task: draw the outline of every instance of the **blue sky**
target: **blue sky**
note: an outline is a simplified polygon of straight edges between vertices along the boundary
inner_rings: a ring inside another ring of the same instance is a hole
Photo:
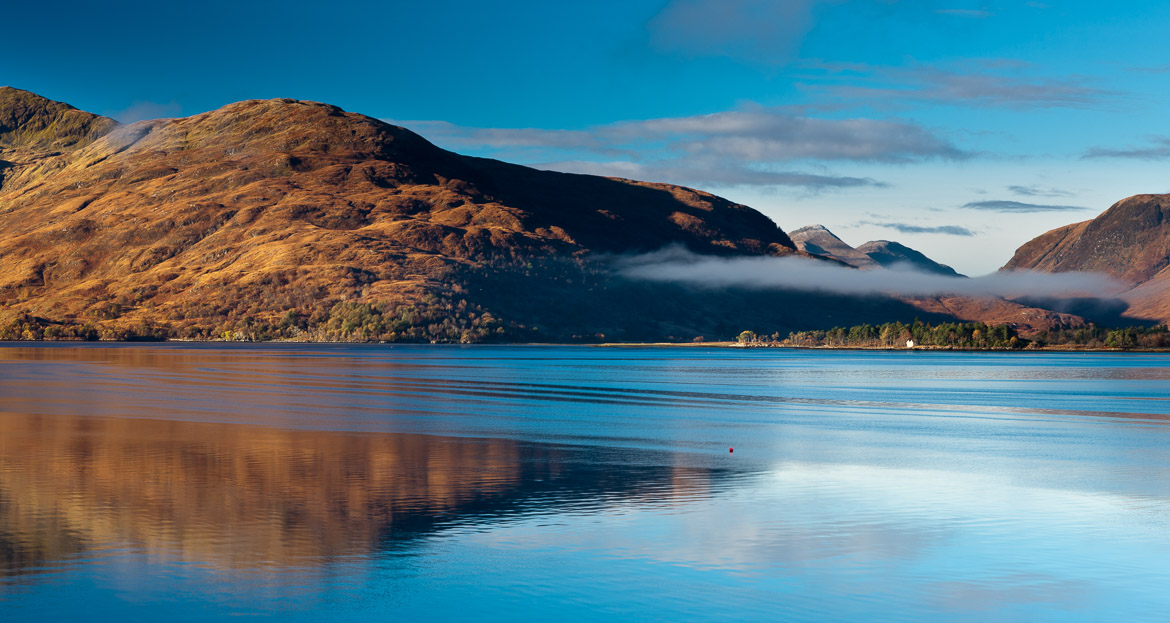
[[[324,101],[408,126],[448,149],[549,168],[682,183],[707,189],[762,210],[787,230],[821,222],[854,246],[871,239],[896,239],[972,275],[1002,266],[1017,246],[1047,229],[1091,217],[1131,193],[1170,192],[1170,124],[1164,111],[1170,90],[1170,2],[855,0],[627,0],[620,2],[350,2],[338,4],[288,2],[109,2],[101,10],[88,3],[20,4],[5,8],[7,62],[0,66],[0,82],[124,120],[200,113],[240,99],[286,97]]]

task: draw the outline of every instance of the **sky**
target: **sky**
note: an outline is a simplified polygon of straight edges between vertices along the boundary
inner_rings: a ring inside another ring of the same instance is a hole
[[[409,127],[444,148],[543,168],[687,184],[751,205],[788,231],[817,222],[855,246],[873,239],[895,239],[969,275],[985,274],[1003,265],[1018,246],[1049,229],[1092,218],[1126,195],[1170,192],[1170,116],[1164,113],[1170,90],[1170,2],[902,0],[596,0],[589,2],[371,2],[230,2],[14,2],[4,9],[6,61],[0,65],[0,82],[124,121],[197,114],[242,99],[285,97],[322,101]]]

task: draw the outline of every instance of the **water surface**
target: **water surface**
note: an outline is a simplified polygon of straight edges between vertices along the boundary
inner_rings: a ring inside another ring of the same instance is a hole
[[[319,621],[377,617],[586,620],[602,617],[676,619],[1036,621],[1165,620],[1170,596],[1170,356],[1151,354],[1043,354],[551,347],[162,345],[0,346],[0,614],[5,620],[144,617],[189,620],[240,614]]]

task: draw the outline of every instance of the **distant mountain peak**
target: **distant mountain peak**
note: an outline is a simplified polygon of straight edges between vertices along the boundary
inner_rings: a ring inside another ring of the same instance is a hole
[[[797,229],[790,233],[790,237],[799,249],[808,253],[834,259],[862,269],[887,268],[900,265],[907,265],[919,270],[949,276],[962,276],[950,267],[932,260],[920,252],[894,241],[885,240],[871,241],[855,248],[846,243],[824,226],[819,224],[814,224]]]
[[[900,265],[907,265],[923,271],[949,276],[962,277],[959,273],[949,266],[934,261],[920,252],[895,241],[883,240],[869,241],[856,249],[863,253],[885,268]]]
[[[820,224],[812,224],[799,228],[792,233],[799,232],[813,233],[816,232],[823,232],[836,237],[828,228]]]
[[[986,305],[937,301],[733,288],[714,297],[709,289],[631,281],[612,269],[612,259],[679,245],[699,254],[760,257],[800,254],[791,238],[763,213],[702,191],[667,184],[553,172],[445,151],[409,130],[323,103],[286,99],[248,100],[189,117],[140,121],[125,125],[16,88],[0,92],[0,332],[45,319],[45,335],[95,336],[166,335],[205,338],[224,337],[435,341],[651,339],[725,335],[749,325],[783,330],[894,319],[990,318],[1047,327],[1065,320],[1002,301],[993,316]],[[807,248],[844,263],[876,268],[878,262],[845,243],[821,225],[801,230]]]
[[[879,267],[878,263],[846,243],[820,223],[800,228],[788,234],[799,249],[808,253],[834,259],[858,268],[866,269]]]

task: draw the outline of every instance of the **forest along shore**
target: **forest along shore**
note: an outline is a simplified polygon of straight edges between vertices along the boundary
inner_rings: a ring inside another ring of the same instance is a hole
[[[1092,324],[1080,327],[1039,331],[1027,336],[1021,335],[1011,324],[989,325],[982,323],[951,323],[931,324],[917,321],[910,324],[895,322],[876,325],[866,324],[821,330],[791,332],[785,338],[776,333],[765,335],[748,330],[740,333],[736,340],[736,346],[764,346],[814,348],[875,349],[1019,350],[1170,350],[1170,331],[1166,326],[1110,328]]]

